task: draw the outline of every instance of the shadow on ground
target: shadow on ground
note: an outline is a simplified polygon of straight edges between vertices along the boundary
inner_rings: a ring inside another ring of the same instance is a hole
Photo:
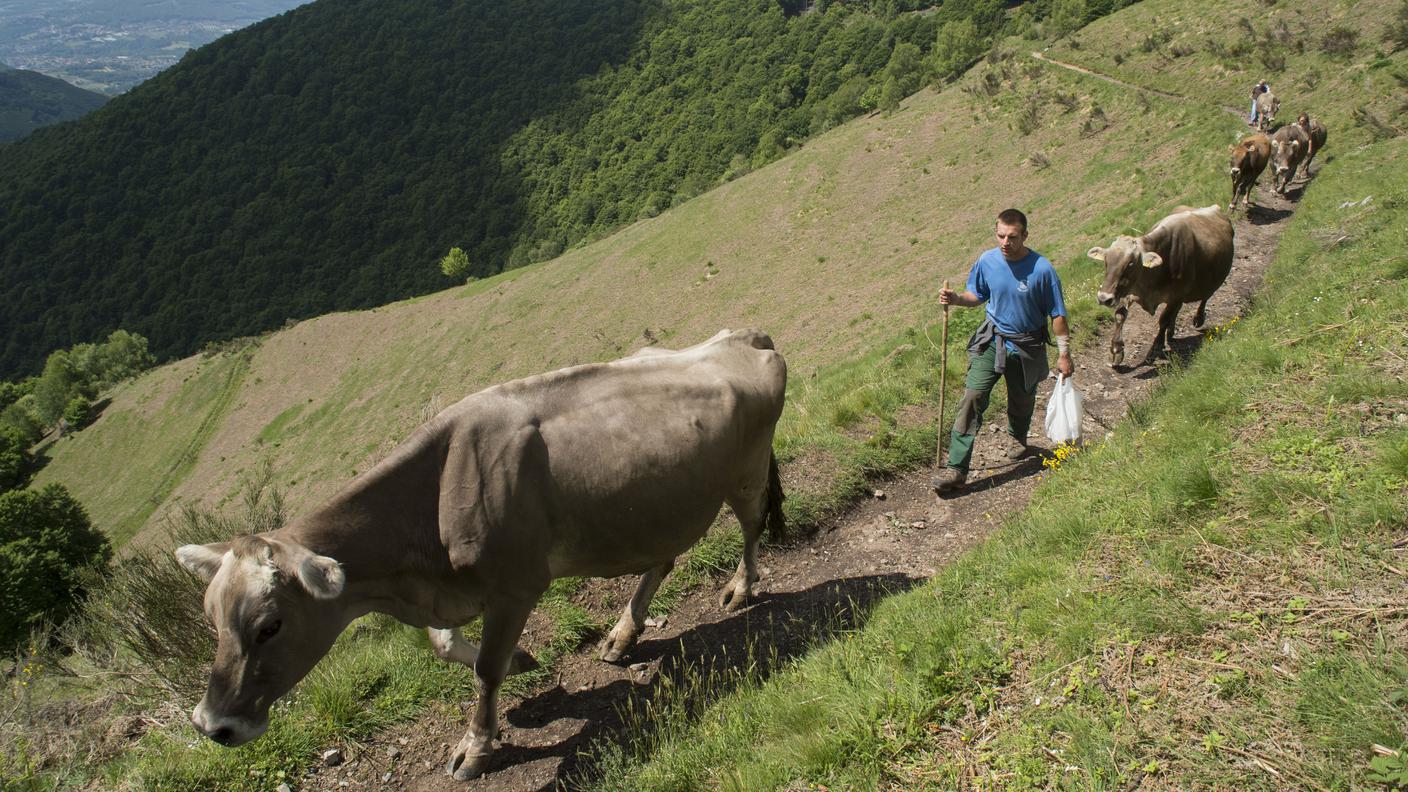
[[[865,624],[875,604],[889,596],[909,590],[921,581],[897,573],[839,579],[797,592],[758,595],[756,602],[745,610],[717,622],[707,623],[669,639],[643,640],[621,661],[649,676],[648,684],[621,680],[585,691],[569,691],[558,685],[520,703],[506,714],[506,721],[516,730],[539,730],[560,719],[585,720],[585,725],[562,741],[542,746],[519,746],[506,741],[496,752],[487,777],[498,771],[549,757],[560,758],[555,778],[540,790],[581,788],[595,776],[591,744],[608,741],[618,745],[647,745],[658,723],[643,713],[653,712],[650,703],[663,703],[661,690],[689,691],[675,702],[695,715],[736,688],[741,681],[766,679],[780,666],[840,634],[857,630]]]

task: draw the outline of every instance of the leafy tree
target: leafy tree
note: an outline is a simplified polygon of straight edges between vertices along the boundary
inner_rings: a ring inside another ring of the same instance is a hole
[[[0,494],[0,647],[13,646],[23,640],[33,628],[44,622],[61,622],[72,612],[84,593],[83,582],[90,566],[106,566],[112,555],[108,540],[93,527],[83,507],[59,484],[50,484],[41,491],[17,490]]]
[[[60,350],[51,354],[47,360],[43,371],[36,384],[34,394],[34,406],[38,417],[44,426],[53,426],[62,417],[63,411],[73,397],[80,389],[83,382],[71,356],[66,350]]]
[[[443,274],[453,280],[461,283],[467,277],[470,270],[468,255],[460,247],[452,247],[449,251],[440,261],[440,269]]]
[[[900,42],[894,47],[884,72],[884,80],[878,107],[887,111],[897,108],[901,100],[916,91],[923,84],[923,58],[919,47],[908,42]]]
[[[66,424],[70,432],[78,430],[86,426],[89,421],[92,411],[92,400],[82,395],[74,395],[65,407],[60,420]]]
[[[27,450],[30,443],[21,430],[14,426],[0,425],[0,492],[20,487],[24,484],[31,465],[31,460]]]
[[[971,19],[966,19],[947,21],[939,30],[932,52],[931,60],[933,73],[941,80],[950,80],[962,74],[973,63],[980,58],[986,48],[986,43],[980,35],[976,25]]]
[[[1056,36],[1063,36],[1084,26],[1088,20],[1088,11],[1085,0],[1053,0],[1050,21]]]
[[[33,405],[34,399],[32,394],[23,397],[0,412],[0,427],[7,427],[15,429],[24,440],[27,447],[37,441],[44,435],[44,426],[36,415]]]
[[[95,351],[94,381],[99,390],[113,385],[132,377],[154,365],[155,359],[148,349],[148,341],[144,336],[120,329],[111,333],[105,342],[97,347]]]

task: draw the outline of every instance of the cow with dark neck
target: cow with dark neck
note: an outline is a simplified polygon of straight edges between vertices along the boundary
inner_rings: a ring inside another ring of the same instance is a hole
[[[578,366],[489,388],[447,409],[330,501],[281,530],[208,545],[186,545],[175,552],[181,563],[208,581],[204,607],[219,636],[208,692],[190,716],[195,728],[222,745],[237,746],[259,737],[267,727],[270,706],[308,673],[353,620],[374,610],[427,629],[438,656],[474,667],[479,696],[466,733],[451,756],[449,771],[461,781],[483,774],[492,753],[498,690],[504,678],[535,664],[516,644],[532,609],[553,578],[642,574],[637,590],[603,644],[602,659],[617,661],[641,633],[649,601],[678,556],[702,537],[726,501],[738,517],[745,539],[743,558],[719,599],[725,608],[738,608],[751,597],[762,530],[781,530],[781,489],[771,445],[785,390],[786,366],[767,336],[755,331],[723,332],[703,344],[676,352],[655,350],[610,363]],[[466,642],[457,629],[482,616],[482,646]]]

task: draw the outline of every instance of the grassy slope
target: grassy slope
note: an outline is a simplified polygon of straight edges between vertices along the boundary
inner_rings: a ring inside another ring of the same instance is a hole
[[[999,535],[917,591],[885,601],[862,632],[826,646],[766,682],[753,682],[690,719],[698,700],[655,702],[664,714],[635,745],[651,761],[634,765],[616,752],[600,789],[777,789],[1122,788],[1209,789],[1362,788],[1408,763],[1378,759],[1371,746],[1405,749],[1408,631],[1402,604],[1403,532],[1408,513],[1408,288],[1408,140],[1401,139],[1348,154],[1320,179],[1289,230],[1257,313],[1219,340],[1105,443],[1067,461]],[[679,687],[706,698],[708,685],[688,680]],[[1368,193],[1374,204],[1340,208]]]
[[[1257,309],[1124,423],[1111,441],[1074,458],[1000,534],[919,591],[886,601],[863,632],[826,646],[769,680],[743,681],[740,691],[702,709],[714,680],[683,680],[684,697],[655,702],[632,757],[609,745],[603,789],[787,789],[1101,788],[1359,788],[1404,772],[1407,761],[1371,752],[1373,744],[1404,749],[1408,643],[1401,600],[1403,551],[1392,549],[1408,516],[1408,262],[1408,140],[1369,144],[1370,130],[1348,125],[1356,102],[1393,95],[1388,69],[1404,70],[1404,54],[1376,68],[1371,42],[1300,99],[1330,123],[1334,159],[1310,190],[1285,238]],[[1092,26],[1080,38],[1135,41],[1154,16],[1217,27],[1229,4],[1149,2]],[[1219,95],[1151,52],[1122,63],[1126,80],[1220,99]],[[1342,9],[1283,3],[1277,9],[1316,30],[1343,22]],[[1290,63],[1283,84],[1317,68],[1312,54],[1309,66]],[[1371,17],[1390,5],[1358,3],[1357,10]],[[1079,63],[1086,48],[1051,54]],[[1231,10],[1255,12],[1262,4],[1244,3]]]
[[[724,325],[757,324],[772,332],[793,363],[793,388],[780,439],[800,488],[831,504],[865,470],[914,462],[932,449],[932,435],[904,423],[902,405],[930,399],[931,349],[913,325],[933,311],[928,293],[914,285],[962,275],[973,253],[986,244],[991,212],[1011,202],[1028,207],[1036,224],[1033,244],[1062,265],[1082,327],[1097,315],[1088,296],[1095,273],[1082,251],[1127,225],[1145,226],[1175,202],[1206,204],[1224,197],[1221,144],[1240,129],[1235,117],[1153,100],[1147,108],[1127,89],[1007,60],[979,67],[964,83],[973,86],[986,72],[1009,75],[996,95],[981,102],[957,90],[916,95],[896,117],[863,119],[810,144],[801,152],[651,221],[539,267],[374,311],[325,317],[264,338],[225,416],[203,442],[195,426],[176,427],[170,416],[148,417],[133,433],[200,449],[199,460],[175,490],[180,497],[227,501],[243,473],[268,460],[291,490],[295,512],[332,491],[432,411],[480,385],[566,363],[608,358],[642,344],[641,328],[666,336],[666,345],[691,343]],[[142,761],[108,767],[109,785],[242,787],[253,769],[292,771],[306,762],[314,743],[363,733],[388,719],[405,717],[426,700],[454,699],[465,681],[461,669],[430,672],[433,684],[410,687],[385,679],[385,667],[413,666],[426,652],[420,640],[402,633],[345,642],[352,650],[329,661],[353,670],[308,688],[283,716],[289,741],[269,740],[239,752],[186,751],[180,734],[149,736]],[[117,417],[137,411],[124,391],[97,425],[62,444],[46,474],[85,492],[111,492],[85,471],[123,471],[176,486],[162,471],[181,469],[175,449],[147,458],[128,448],[102,452],[99,440]],[[134,512],[143,495],[116,493],[95,513],[104,526]],[[167,366],[130,387],[174,391],[185,377]],[[1114,122],[1092,138],[1081,137],[1080,127],[1095,104]],[[1024,107],[1040,107],[1040,127],[1028,137],[1012,131]],[[1058,92],[1074,94],[1076,109],[1068,112],[1052,98]],[[886,362],[886,353],[903,342],[916,347]],[[1035,152],[1051,159],[1045,169],[1025,162]]]
[[[321,317],[263,338],[227,414],[202,437],[183,415],[145,412],[137,394],[174,389],[192,363],[162,367],[120,393],[96,424],[57,446],[38,482],[61,481],[91,508],[96,523],[123,538],[146,501],[163,501],[144,529],[158,525],[177,499],[217,505],[229,499],[244,474],[266,460],[277,471],[295,513],[326,497],[438,408],[488,384],[562,365],[612,358],[644,345],[646,328],[672,346],[692,344],[727,326],[755,325],[771,333],[790,361],[794,398],[781,432],[806,444],[844,443],[805,421],[809,391],[828,388],[815,374],[868,354],[884,355],[919,321],[935,315],[933,288],[942,277],[962,278],[974,255],[988,243],[990,216],[1009,205],[1022,205],[1033,216],[1033,245],[1055,260],[1071,260],[1110,228],[1110,218],[1145,224],[1175,202],[1209,203],[1219,198],[1215,179],[1186,179],[1185,173],[1206,173],[1222,155],[1207,150],[1205,139],[1233,134],[1235,118],[1197,118],[1155,99],[1156,130],[1123,90],[1062,74],[1028,75],[1015,60],[1001,65],[1025,96],[1008,91],[977,112],[974,99],[956,90],[920,93],[892,117],[871,116],[835,130],[779,162],[721,187],[682,207],[542,265],[378,310]],[[1032,101],[1041,107],[1041,127],[1026,137],[1013,130],[1013,110]],[[1092,105],[1101,106],[1113,124],[1098,135],[1083,138],[1079,128]],[[200,451],[188,473],[173,480],[177,455],[194,444]],[[163,483],[116,487],[100,472],[121,468],[134,480]],[[1055,89],[1075,94],[1078,107],[1068,113],[1048,98]],[[1154,133],[1168,148],[1150,157],[1145,142]],[[122,438],[163,438],[167,446],[127,442]],[[1049,168],[1027,162],[1034,153],[1050,158]],[[1069,184],[1091,185],[1073,200]],[[834,419],[830,405],[815,408]]]

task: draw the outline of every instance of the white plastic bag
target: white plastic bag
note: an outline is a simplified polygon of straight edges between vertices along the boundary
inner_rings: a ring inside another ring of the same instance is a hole
[[[1081,427],[1083,415],[1082,396],[1074,387],[1069,378],[1058,375],[1057,381],[1047,406],[1045,417],[1046,436],[1054,443],[1078,443],[1081,437]]]

